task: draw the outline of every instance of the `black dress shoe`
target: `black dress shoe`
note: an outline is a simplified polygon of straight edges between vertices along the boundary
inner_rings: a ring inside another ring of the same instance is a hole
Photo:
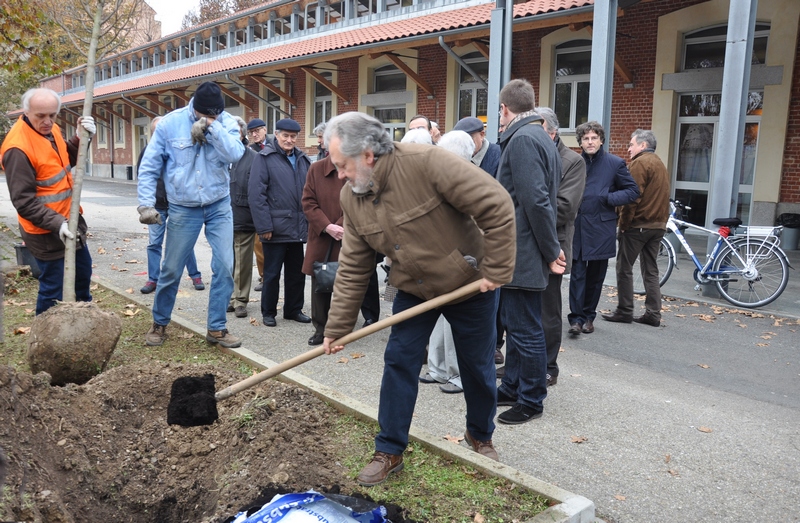
[[[568,332],[571,335],[580,335],[582,331],[582,326],[580,323],[576,322],[575,323],[571,323]]]
[[[235,307],[232,305],[228,305],[226,312],[230,313],[235,311]]]
[[[316,334],[314,335],[308,339],[308,342],[309,346],[318,346],[322,344],[324,340],[324,335],[322,334]]]
[[[497,419],[501,423],[515,425],[524,423],[541,417],[543,413],[543,409],[530,407],[517,403],[513,408],[500,414]]]
[[[505,373],[505,366],[501,366],[496,368],[496,377],[497,379],[501,379],[504,377]]]
[[[364,321],[362,328],[373,324],[377,321],[373,319],[368,319]]]
[[[290,320],[296,321],[302,323],[311,323],[311,318],[307,316],[303,313],[302,312],[298,312],[298,313],[292,316],[286,316],[283,318]]]
[[[649,325],[655,327],[660,327],[660,318],[655,317],[654,314],[646,313],[641,316],[633,318],[633,321],[642,324]]]
[[[275,327],[277,324],[276,320],[274,316],[263,316],[262,320],[264,325],[270,327]]]
[[[547,387],[552,386],[557,384],[557,376],[551,375],[552,374],[548,374],[546,375]]]
[[[593,322],[592,320],[588,320],[583,326],[581,330],[582,330],[583,333],[593,333],[595,329],[594,330]]]
[[[621,323],[630,323],[634,320],[632,315],[626,315],[616,310],[611,314],[603,314],[602,318],[607,321]]]

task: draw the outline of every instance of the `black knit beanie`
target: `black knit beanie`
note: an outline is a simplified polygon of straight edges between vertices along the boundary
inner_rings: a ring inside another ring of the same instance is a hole
[[[194,95],[193,108],[198,112],[204,115],[213,116],[217,116],[225,109],[224,100],[219,86],[213,82],[205,82],[198,87]]]

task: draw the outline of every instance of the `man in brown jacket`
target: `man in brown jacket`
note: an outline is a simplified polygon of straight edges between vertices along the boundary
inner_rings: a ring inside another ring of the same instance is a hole
[[[467,408],[465,439],[476,452],[496,460],[498,456],[492,444],[496,398],[494,358],[496,333],[497,289],[512,279],[516,254],[515,213],[509,195],[498,182],[473,165],[439,148],[415,144],[393,143],[381,123],[368,115],[349,111],[329,121],[324,140],[339,176],[348,182],[340,194],[344,218],[344,233],[332,303],[323,346],[329,355],[345,348],[330,343],[351,331],[373,267],[376,252],[386,253],[392,260],[390,283],[399,290],[392,305],[395,314],[474,281],[481,281],[481,294],[416,316],[393,327],[386,348],[378,418],[380,427],[373,459],[360,473],[357,480],[364,486],[378,485],[392,472],[401,471],[419,385],[418,376],[425,358],[425,345],[441,313],[451,323]]]
[[[637,129],[632,135],[628,150],[631,160],[629,170],[642,195],[634,202],[622,207],[618,224],[619,247],[616,262],[618,297],[618,308],[611,314],[604,314],[603,318],[608,321],[630,323],[633,316],[633,265],[639,255],[643,279],[646,292],[645,313],[641,316],[633,318],[635,322],[658,327],[661,319],[661,296],[657,259],[661,240],[665,234],[669,211],[670,179],[665,166],[655,153],[656,139],[652,131]]]

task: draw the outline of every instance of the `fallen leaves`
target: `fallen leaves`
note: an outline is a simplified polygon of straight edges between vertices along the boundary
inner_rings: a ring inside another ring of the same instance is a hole
[[[571,438],[571,442],[574,443],[579,444],[589,441],[587,440],[589,439],[584,436],[572,436]]]
[[[714,430],[713,429],[703,426],[701,426],[696,429],[699,431],[705,433],[710,433]]]
[[[126,260],[125,263],[130,264],[137,264],[141,263],[141,262],[135,259],[131,259],[133,260]]]
[[[701,368],[706,369],[710,368],[710,366],[706,364],[697,364],[697,366]]]
[[[618,495],[614,495],[614,498],[619,501],[625,501],[626,499],[627,498],[623,495],[617,494]]]
[[[133,288],[127,288],[125,292],[129,294],[133,294],[135,292]]]
[[[477,523],[485,523],[485,517],[480,514],[481,513],[476,513],[473,519],[474,522]]]
[[[16,335],[28,334],[30,332],[31,328],[32,327],[16,327],[13,332]]]
[[[102,246],[98,248],[97,251],[98,254],[102,255],[106,254],[106,251]]]
[[[702,314],[692,314],[693,317],[696,317],[702,321],[710,322],[711,323],[715,321],[716,319],[717,318],[713,315],[701,313]]]
[[[351,353],[350,355],[352,359],[359,359],[365,357],[365,354],[363,353]]]
[[[464,440],[464,436],[453,436],[448,433],[442,438],[449,442],[457,444]]]
[[[349,359],[345,357],[341,357],[340,359],[336,361],[336,363],[340,363],[345,364],[349,363]]]

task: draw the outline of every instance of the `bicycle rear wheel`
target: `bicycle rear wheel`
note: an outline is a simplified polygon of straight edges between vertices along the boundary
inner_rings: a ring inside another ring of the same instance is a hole
[[[777,299],[785,289],[788,282],[788,266],[785,256],[773,243],[755,241],[736,242],[732,247],[726,246],[719,254],[713,265],[713,271],[719,271],[727,274],[727,279],[714,282],[721,296],[734,305],[749,308],[761,307]]]
[[[659,272],[659,286],[663,286],[669,278],[675,265],[675,256],[674,249],[666,238],[662,238],[660,243],[659,250],[657,257],[657,261]],[[633,275],[633,286],[635,294],[646,294],[641,271],[640,260],[638,256],[632,267]]]

